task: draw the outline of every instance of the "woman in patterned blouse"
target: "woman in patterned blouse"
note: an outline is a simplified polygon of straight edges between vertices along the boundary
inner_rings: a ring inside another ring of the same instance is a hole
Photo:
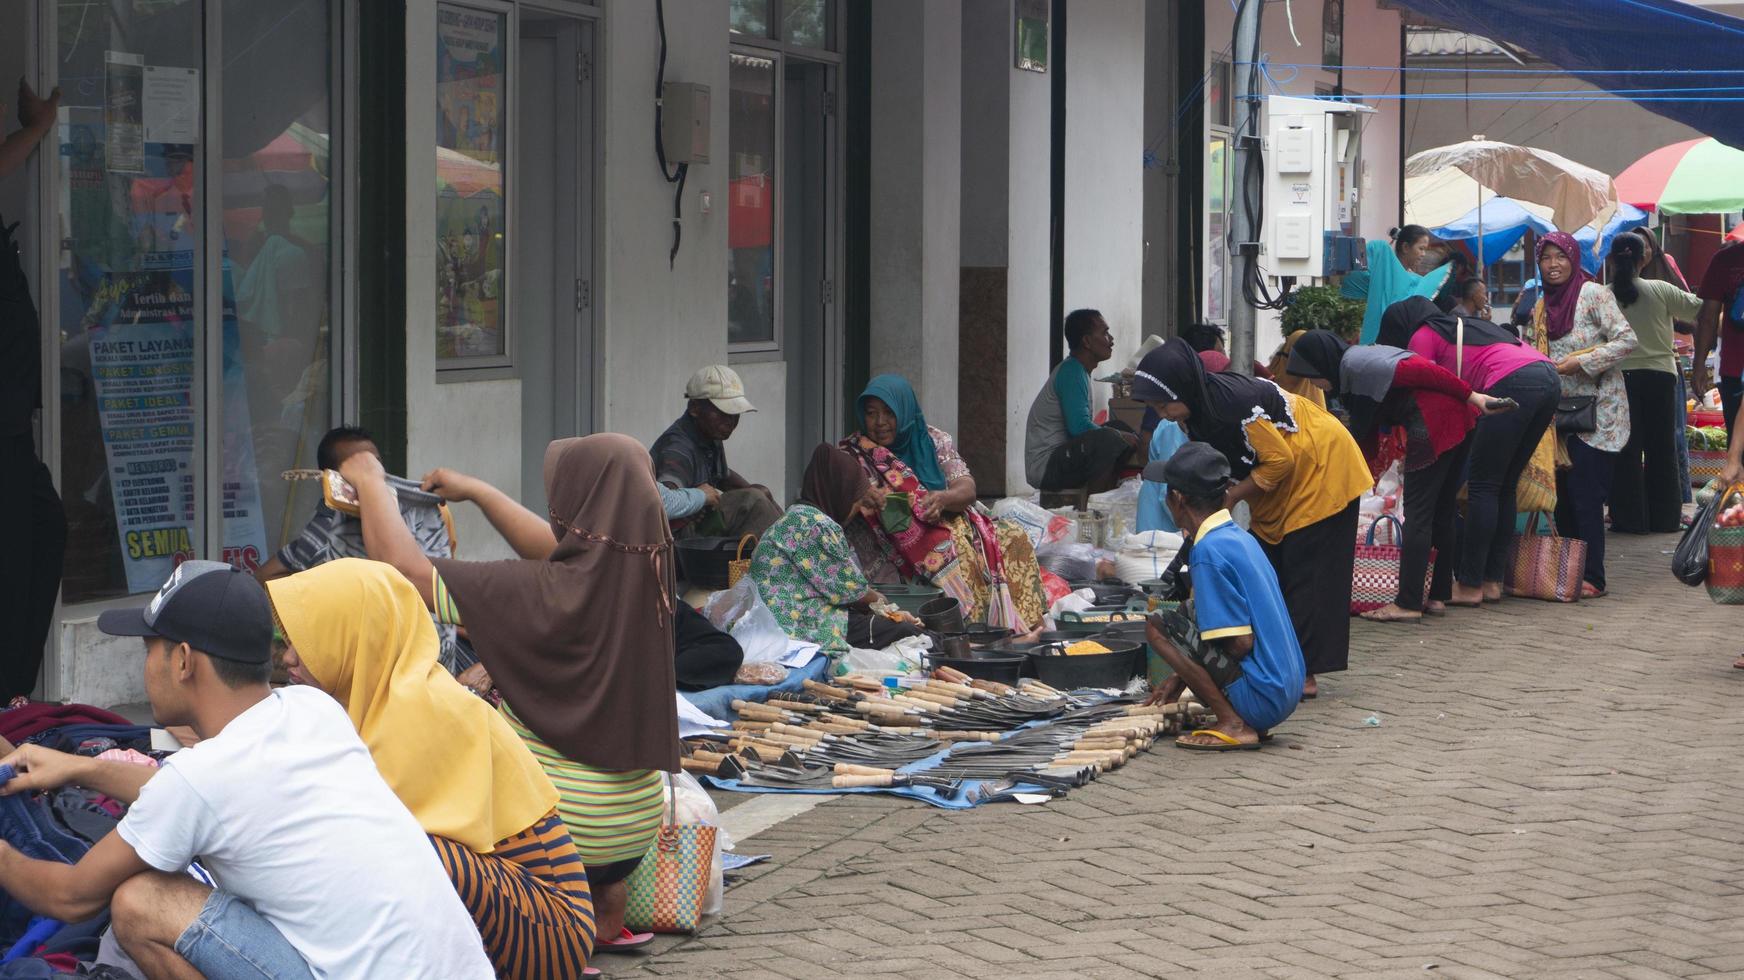
[[[1620,364],[1637,348],[1638,340],[1612,293],[1591,278],[1579,264],[1579,244],[1567,233],[1557,232],[1541,237],[1537,250],[1539,271],[1544,285],[1528,331],[1529,339],[1555,362],[1564,400],[1584,396],[1596,398],[1596,429],[1560,436],[1568,454],[1568,466],[1558,468],[1556,520],[1559,533],[1584,540],[1587,550],[1583,597],[1592,598],[1605,594],[1605,514],[1618,454],[1630,438],[1630,412]]]
[[[992,623],[1024,633],[1039,626],[1048,608],[1033,547],[1022,528],[1010,522],[995,521],[977,505],[977,484],[949,434],[928,424],[909,381],[895,374],[874,378],[856,402],[860,429],[839,445],[858,461],[873,486],[886,495],[884,509],[843,524],[861,567],[875,582],[927,581],[961,602],[967,621]]]
[[[871,611],[884,600],[869,584],[841,527],[857,514],[878,514],[884,499],[851,456],[832,445],[818,445],[803,477],[800,497],[762,537],[753,556],[750,572],[763,601],[784,631],[793,639],[818,643],[826,653],[845,653],[850,647],[881,648],[920,631],[911,618],[892,619]]]

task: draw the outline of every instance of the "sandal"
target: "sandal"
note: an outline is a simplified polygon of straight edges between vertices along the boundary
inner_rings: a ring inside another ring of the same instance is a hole
[[[593,940],[593,952],[627,952],[644,947],[654,941],[654,933],[632,933],[627,925],[617,936],[616,940]]]
[[[1175,739],[1175,746],[1190,750],[1219,752],[1226,751],[1255,750],[1261,748],[1261,742],[1245,743],[1221,731],[1213,729],[1198,729]],[[1209,736],[1219,741],[1217,743],[1207,744],[1184,741],[1184,739],[1199,736]]]
[[[1581,599],[1591,599],[1602,598],[1607,594],[1606,590],[1597,587],[1588,582],[1582,581]]]
[[[1445,616],[1447,612],[1447,602],[1440,600],[1429,600],[1422,611],[1425,615],[1435,616]]]
[[[1421,623],[1424,614],[1420,611],[1413,611],[1400,608],[1390,612],[1385,611],[1387,607],[1383,607],[1361,613],[1360,617],[1365,620],[1380,623]]]

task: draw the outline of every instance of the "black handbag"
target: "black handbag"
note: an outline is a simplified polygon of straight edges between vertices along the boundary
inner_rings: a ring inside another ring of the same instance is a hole
[[[1558,433],[1563,435],[1592,433],[1597,430],[1597,396],[1585,395],[1559,398],[1555,414],[1555,426]]]

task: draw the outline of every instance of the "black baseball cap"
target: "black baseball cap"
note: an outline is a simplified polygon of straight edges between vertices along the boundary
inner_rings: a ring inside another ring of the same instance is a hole
[[[1168,460],[1150,462],[1142,475],[1146,481],[1165,483],[1172,489],[1194,496],[1209,496],[1224,492],[1231,482],[1231,470],[1227,458],[1219,451],[1208,444],[1200,442],[1188,442],[1178,448]]]
[[[267,593],[253,576],[222,562],[190,560],[179,565],[147,606],[106,611],[97,618],[100,631],[113,636],[159,637],[188,646],[208,655],[245,664],[270,662],[273,620]]]

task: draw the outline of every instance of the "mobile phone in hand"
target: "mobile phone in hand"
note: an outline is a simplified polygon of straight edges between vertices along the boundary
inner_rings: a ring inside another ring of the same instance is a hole
[[[1497,398],[1490,399],[1488,403],[1491,411],[1510,411],[1518,408],[1519,404],[1516,400],[1510,397]]]

